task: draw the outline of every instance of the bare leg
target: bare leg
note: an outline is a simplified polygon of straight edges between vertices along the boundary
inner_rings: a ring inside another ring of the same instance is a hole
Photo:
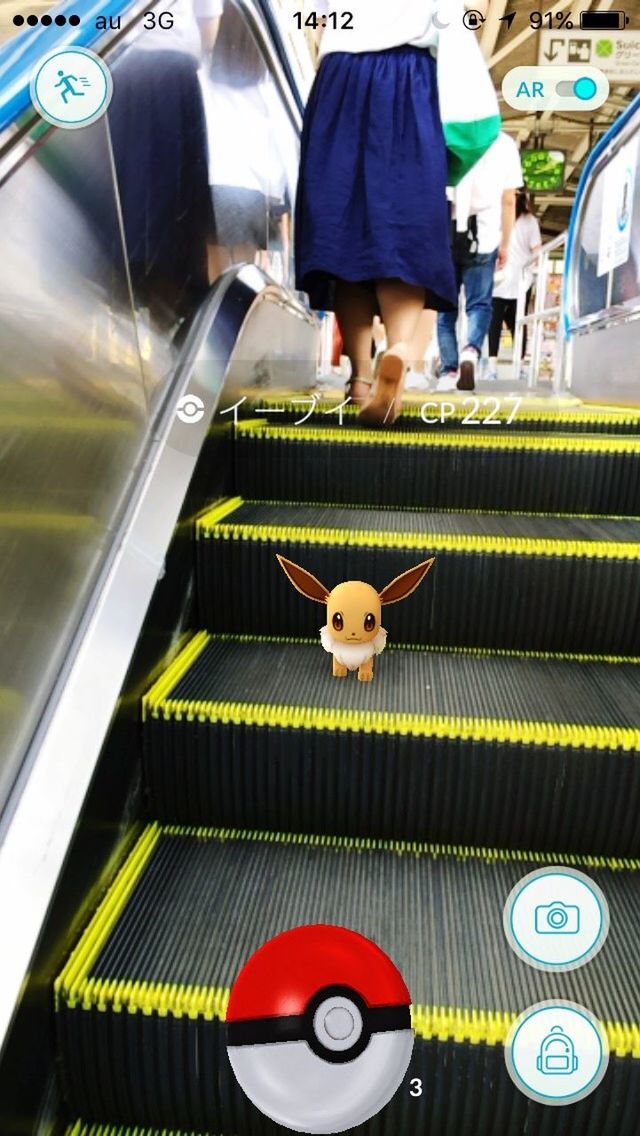
[[[381,358],[372,398],[360,414],[360,420],[366,425],[377,427],[392,424],[400,413],[403,385],[410,354],[410,347],[415,337],[424,308],[425,290],[398,280],[379,280],[376,285],[382,320],[386,328],[388,349]]]
[[[371,349],[373,321],[376,309],[375,297],[369,289],[361,285],[339,280],[336,290],[336,312],[343,338],[344,352],[350,359],[352,371],[351,394],[355,401],[365,399],[370,393],[370,386],[372,379],[372,368]]]
[[[232,247],[231,251],[232,263],[238,264],[243,263],[247,263],[251,264],[255,263],[258,250],[256,245],[249,241]]]
[[[246,262],[251,263],[255,262],[257,250],[255,245],[250,242],[247,242],[236,246],[230,247],[214,244],[208,244],[207,250],[209,282],[214,283],[224,271],[232,265]]]
[[[424,362],[427,351],[432,340],[435,327],[436,315],[434,311],[428,309],[423,311],[419,318],[418,327],[410,346],[409,353],[409,359],[410,367],[419,373],[424,373]]]
[[[216,244],[209,244],[207,247],[208,265],[209,283],[214,283],[219,277],[232,263],[231,259],[230,250],[224,246]]]
[[[425,292],[423,288],[407,284],[399,280],[379,280],[376,286],[382,321],[386,328],[388,348],[392,348],[399,344],[410,345],[418,330],[421,317],[424,311]]]
[[[377,352],[379,351],[386,337],[385,329],[379,315],[375,315],[373,323],[373,338]]]

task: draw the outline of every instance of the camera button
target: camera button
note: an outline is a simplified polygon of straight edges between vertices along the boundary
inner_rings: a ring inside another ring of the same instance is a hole
[[[608,904],[598,884],[590,877],[572,867],[557,865],[539,869],[522,878],[512,890],[504,907],[503,924],[506,938],[514,952],[529,965],[537,969],[562,973],[585,965],[594,958],[606,940],[610,920]]]

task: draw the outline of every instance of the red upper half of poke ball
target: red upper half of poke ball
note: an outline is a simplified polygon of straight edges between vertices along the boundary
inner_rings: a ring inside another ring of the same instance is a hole
[[[362,935],[344,928],[328,925],[314,925],[300,927],[283,933],[270,940],[252,956],[241,971],[232,989],[226,1016],[228,1022],[278,1016],[301,1015],[310,1001],[323,988],[337,985],[351,988],[362,997],[370,1007],[411,1004],[411,996],[397,968],[379,947]]]

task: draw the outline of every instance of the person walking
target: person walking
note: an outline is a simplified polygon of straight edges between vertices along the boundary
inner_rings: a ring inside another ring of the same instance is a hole
[[[489,370],[487,376],[489,380],[497,380],[497,360],[503,323],[508,328],[515,341],[517,302],[521,282],[526,292],[525,315],[528,310],[534,277],[531,267],[524,268],[530,259],[541,248],[541,232],[528,191],[522,187],[516,195],[516,220],[511,234],[506,265],[501,277],[494,285],[491,323],[489,333]],[[522,356],[526,354],[527,338],[527,328],[525,324],[522,345]]]
[[[319,18],[327,17],[320,45],[320,65],[305,113],[296,212],[296,286],[309,294],[312,308],[337,313],[352,371],[347,393],[362,405],[361,422],[377,426],[391,423],[401,410],[401,395],[412,343],[425,308],[443,310],[454,307],[457,289],[448,233],[447,156],[438,100],[435,53],[438,31],[433,21],[437,0],[351,0],[348,13],[335,0],[315,0],[311,7]],[[373,318],[378,313],[384,323],[388,345],[373,380],[371,346]],[[474,1],[473,8],[486,7],[486,0]]]
[[[510,237],[515,220],[516,189],[524,182],[517,143],[508,135],[502,132],[484,156],[451,194],[453,201],[453,237],[456,274],[456,302],[453,308],[438,315],[438,338],[441,360],[440,378],[436,388],[441,391],[458,390],[471,391],[475,389],[476,368],[491,321],[495,269],[506,267]],[[464,286],[467,329],[463,351],[459,351],[457,328],[458,318],[458,295]]]

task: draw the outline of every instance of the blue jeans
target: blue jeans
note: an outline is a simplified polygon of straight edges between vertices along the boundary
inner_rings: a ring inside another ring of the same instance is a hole
[[[458,293],[463,285],[465,290],[465,304],[468,323],[467,344],[476,348],[480,356],[492,317],[492,300],[497,249],[493,253],[479,254],[471,264],[465,265],[456,264],[456,274]],[[438,315],[438,338],[441,360],[441,374],[457,370],[459,360],[456,327],[458,316],[458,309],[450,312],[443,312]]]

